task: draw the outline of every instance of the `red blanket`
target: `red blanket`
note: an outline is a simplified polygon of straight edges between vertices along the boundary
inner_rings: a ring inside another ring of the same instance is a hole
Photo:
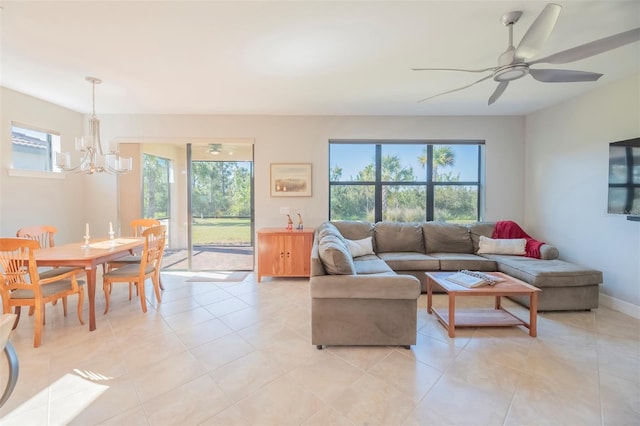
[[[512,221],[498,221],[493,232],[492,237],[494,239],[506,239],[525,238],[526,240],[525,252],[527,257],[537,258],[541,258],[540,247],[545,243],[532,238],[516,223]]]

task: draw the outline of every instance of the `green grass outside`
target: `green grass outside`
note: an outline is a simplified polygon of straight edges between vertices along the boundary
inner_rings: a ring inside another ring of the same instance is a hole
[[[208,244],[219,245],[247,245],[251,243],[251,223],[249,218],[207,218],[203,219],[197,218],[193,218],[192,227],[192,241],[193,245],[204,245]]]

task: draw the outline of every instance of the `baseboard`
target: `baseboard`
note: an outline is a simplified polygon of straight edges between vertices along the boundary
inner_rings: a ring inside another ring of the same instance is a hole
[[[620,312],[633,317],[640,320],[640,306],[629,303],[600,293],[599,296],[599,303],[603,306]]]

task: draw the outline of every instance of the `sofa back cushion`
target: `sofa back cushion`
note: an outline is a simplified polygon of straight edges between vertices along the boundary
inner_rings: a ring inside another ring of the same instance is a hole
[[[356,272],[352,256],[343,239],[342,239],[335,235],[325,235],[319,240],[318,247],[319,256],[327,273],[333,275],[354,275]]]
[[[345,239],[354,240],[361,240],[369,237],[373,237],[373,224],[369,222],[361,221],[334,221],[330,222],[340,233]]]
[[[479,248],[479,242],[480,236],[491,238],[495,227],[496,222],[479,222],[472,224],[468,225],[469,231],[473,245],[473,253],[477,252]]]
[[[341,233],[335,225],[330,222],[323,222],[316,230],[316,236],[320,241],[326,236],[331,235],[336,237],[340,239],[346,245],[345,239]]]
[[[473,246],[469,232],[466,226],[442,222],[425,222],[422,226],[424,237],[424,243],[427,253],[473,253]]]
[[[414,252],[425,253],[424,239],[422,233],[422,228],[420,223],[384,222],[377,222],[374,227],[374,236],[376,253],[394,252]]]

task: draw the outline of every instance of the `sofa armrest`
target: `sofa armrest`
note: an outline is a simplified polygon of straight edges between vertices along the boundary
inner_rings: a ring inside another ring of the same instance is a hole
[[[326,275],[324,276],[315,276],[310,279],[310,292],[312,298],[371,299],[417,299],[420,295],[420,282],[416,277],[408,275]]]
[[[558,249],[554,246],[549,244],[543,244],[540,248],[540,259],[547,260],[551,260],[556,259],[559,257],[559,253]]]

